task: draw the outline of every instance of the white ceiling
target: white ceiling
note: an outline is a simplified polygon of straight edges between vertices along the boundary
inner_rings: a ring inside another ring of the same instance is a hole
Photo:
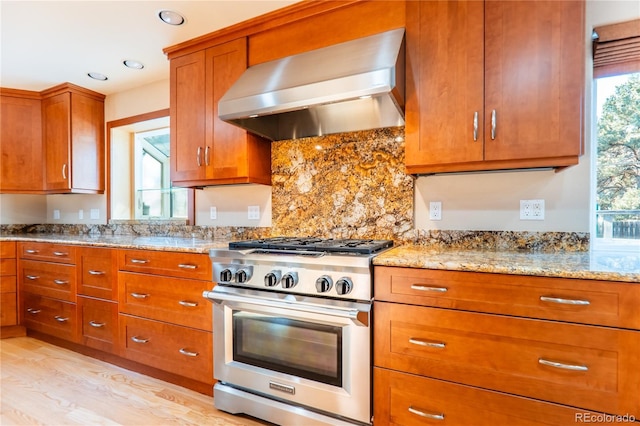
[[[157,81],[169,78],[169,63],[162,49],[297,2],[293,0],[275,1],[266,0],[168,1],[58,1],[0,0],[0,87],[40,91],[64,82],[69,82],[108,95]],[[187,18],[182,27],[164,24],[157,15],[162,8],[177,11]],[[139,70],[126,68],[123,63],[127,58],[143,62],[146,68]],[[96,81],[87,76],[87,72],[97,72],[108,76],[108,81]]]

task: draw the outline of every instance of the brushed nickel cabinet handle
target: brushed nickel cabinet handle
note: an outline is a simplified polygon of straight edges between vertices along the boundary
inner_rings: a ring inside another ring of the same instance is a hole
[[[427,286],[417,284],[413,284],[410,288],[413,290],[425,291],[436,292],[446,292],[449,290],[445,287]]]
[[[69,283],[69,281],[62,280],[56,279],[53,280],[54,284],[59,285],[65,285]]]
[[[67,164],[65,164],[67,163],[63,164],[62,169],[62,175],[63,179],[67,180]]]
[[[205,149],[205,165],[208,166],[210,165],[209,155],[210,151],[210,147],[208,146],[206,146]]]
[[[132,336],[131,339],[133,342],[138,343],[145,344],[149,342],[151,340],[147,338],[141,338],[136,336]]]
[[[55,251],[52,253],[56,256],[60,256],[58,257],[64,256],[68,256],[68,252],[63,252]]]
[[[410,343],[421,346],[437,348],[445,348],[446,344],[444,342],[440,342],[425,340],[417,338],[410,338],[409,341]]]
[[[106,272],[104,271],[90,270],[88,271],[90,275],[105,275]]]
[[[590,305],[590,302],[588,300],[574,299],[570,299],[560,298],[548,296],[540,296],[540,300],[544,302],[572,305],[581,305],[583,306]]]
[[[408,411],[419,416],[435,420],[444,420],[444,414],[442,413],[429,413],[423,410],[421,410],[417,409],[412,406],[408,406]]]
[[[199,353],[186,350],[185,348],[182,348],[178,350],[180,353],[186,356],[193,357],[195,357],[199,355]]]
[[[36,280],[40,278],[39,276],[33,275],[26,275],[26,278],[30,280]]]
[[[96,328],[100,328],[105,326],[105,324],[100,322],[98,322],[91,320],[90,322],[89,320],[89,325]]]
[[[201,155],[202,147],[198,147],[197,149],[196,160],[198,167],[202,166]]]
[[[496,110],[492,110],[491,117],[491,139],[494,140],[495,140],[496,136],[496,129],[497,125],[496,114]]]
[[[31,314],[35,315],[41,312],[41,310],[40,309],[28,308],[27,307],[26,311]]]
[[[27,249],[24,251],[28,254],[35,254],[39,253],[39,250],[31,249]]]
[[[129,294],[131,295],[131,296],[138,299],[145,299],[149,297],[149,294],[139,293],[134,292]]]
[[[131,259],[131,263],[140,264],[144,264],[149,263],[149,261],[144,259]]]
[[[543,358],[539,358],[538,363],[544,365],[565,370],[578,371],[588,371],[588,366],[584,365],[572,364],[568,364],[555,361],[548,360]]]
[[[473,140],[476,141],[477,141],[478,137],[478,111],[474,112],[473,125]]]
[[[55,317],[54,315],[54,319],[59,322],[63,323],[68,321],[69,319],[68,317],[64,317],[56,315]]]
[[[199,303],[190,301],[182,300],[178,302],[181,305],[187,307],[197,307]]]
[[[197,269],[197,265],[189,264],[179,264],[178,267],[182,269],[186,269],[193,270]]]

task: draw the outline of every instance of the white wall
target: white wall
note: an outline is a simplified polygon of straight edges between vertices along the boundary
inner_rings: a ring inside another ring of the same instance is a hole
[[[585,98],[586,105],[585,140],[585,155],[580,158],[580,164],[556,173],[549,171],[430,176],[417,178],[415,189],[415,225],[418,229],[540,231],[589,232],[592,218],[590,192],[592,148],[591,138],[595,119],[595,112],[591,106],[592,87],[591,33],[594,26],[630,20],[640,17],[640,0],[598,0],[587,2],[585,33],[585,50],[587,54]],[[519,202],[523,199],[545,199],[545,221],[524,221],[519,219]],[[429,201],[442,201],[442,221],[429,221]]]

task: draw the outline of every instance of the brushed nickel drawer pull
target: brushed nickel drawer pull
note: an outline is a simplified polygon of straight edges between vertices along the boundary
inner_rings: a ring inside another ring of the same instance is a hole
[[[419,416],[435,420],[444,420],[444,414],[442,413],[429,413],[422,410],[419,410],[415,408],[412,407],[414,406],[408,406],[408,411]]]
[[[200,354],[198,352],[194,352],[186,350],[185,348],[178,349],[180,353],[186,356],[192,357],[196,357]]]
[[[131,259],[131,263],[140,264],[145,264],[150,262],[148,260],[140,259]]]
[[[446,344],[444,342],[440,342],[424,340],[416,338],[411,338],[410,337],[409,342],[416,345],[429,347],[438,348],[445,348]]]
[[[27,249],[24,251],[28,254],[35,254],[39,253],[39,250],[33,249]]]
[[[62,280],[56,279],[54,279],[53,282],[57,285],[65,285],[69,283],[69,281]]]
[[[448,291],[449,290],[445,287],[437,287],[421,285],[417,284],[413,284],[410,289],[422,291],[443,292],[443,293]]]
[[[103,275],[107,272],[94,270],[90,270],[88,271],[90,275]]]
[[[145,344],[149,342],[151,340],[147,338],[141,338],[136,336],[132,336],[131,339],[133,342],[138,343]]]
[[[65,181],[67,178],[67,165],[65,162],[62,167],[62,176]]]
[[[538,362],[540,364],[556,368],[574,371],[588,371],[588,367],[585,365],[566,364],[559,362],[547,360],[543,358],[539,358]]]
[[[55,251],[52,253],[56,256],[60,256],[58,257],[64,256],[68,256],[68,252],[63,252]]]
[[[40,278],[39,276],[33,275],[26,275],[26,278],[30,280],[36,280]]]
[[[588,300],[572,299],[568,299],[546,296],[540,296],[540,300],[544,302],[548,302],[552,303],[572,305],[578,305],[583,306],[590,305],[590,302]]]
[[[476,111],[474,112],[473,125],[473,140],[476,141],[477,141],[478,137],[478,112]]]
[[[62,322],[66,322],[70,319],[68,317],[64,317],[56,315],[55,317],[54,315],[54,319],[59,322],[64,323]]]
[[[182,300],[178,302],[181,305],[187,307],[197,307],[199,303],[190,301]]]
[[[135,293],[130,293],[132,297],[139,299],[145,299],[149,297],[149,294],[139,293],[137,293],[133,292]]]
[[[29,313],[34,315],[40,313],[41,311],[40,309],[28,308],[25,310]]]
[[[188,269],[193,270],[197,269],[197,265],[189,264],[179,264],[178,267],[182,269]]]
[[[198,167],[202,166],[201,154],[202,148],[203,147],[199,147],[197,148],[196,157],[196,162]]]
[[[496,136],[497,118],[496,120],[496,110],[492,110],[491,117],[491,139],[494,140],[495,140]]]
[[[105,326],[105,324],[103,323],[98,322],[91,320],[90,322],[89,320],[89,325],[96,328],[100,328]]]

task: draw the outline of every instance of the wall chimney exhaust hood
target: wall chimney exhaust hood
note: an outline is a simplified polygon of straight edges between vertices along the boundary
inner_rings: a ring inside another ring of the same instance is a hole
[[[221,119],[274,141],[352,131],[400,126],[404,125],[404,28],[381,33],[249,67],[219,101],[218,110]]]

